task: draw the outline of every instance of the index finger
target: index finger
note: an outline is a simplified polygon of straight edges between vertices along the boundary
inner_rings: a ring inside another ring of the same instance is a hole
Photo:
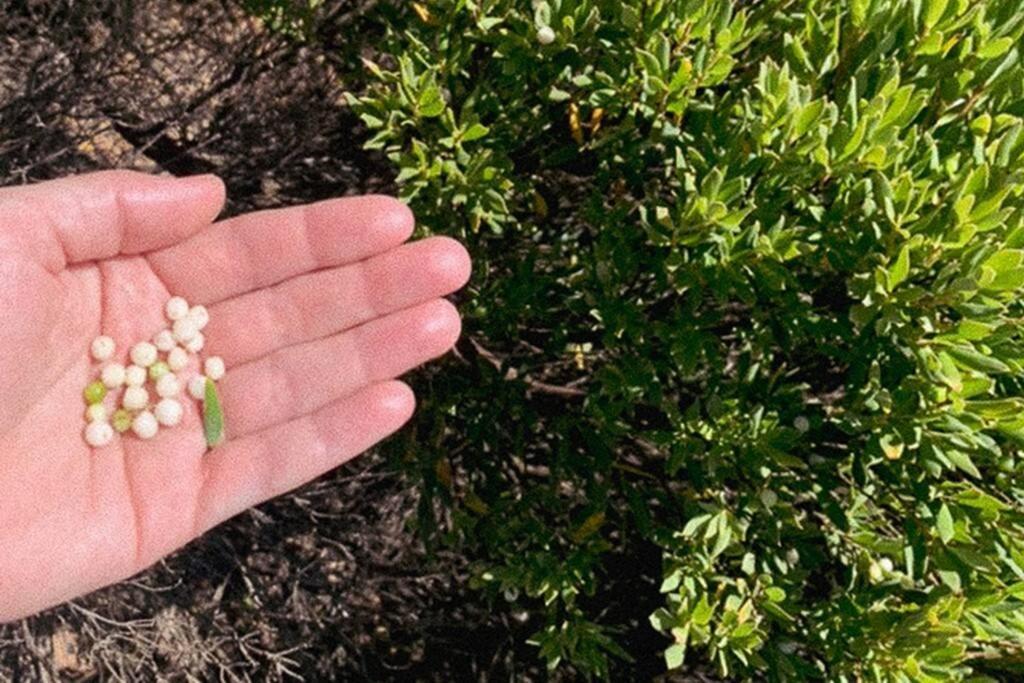
[[[219,222],[182,243],[148,254],[150,265],[170,291],[197,303],[209,304],[250,291],[273,285],[310,271],[362,260],[400,245],[411,236],[414,226],[414,216],[406,206],[394,198],[378,195],[369,195],[328,200],[301,206],[255,212]]]

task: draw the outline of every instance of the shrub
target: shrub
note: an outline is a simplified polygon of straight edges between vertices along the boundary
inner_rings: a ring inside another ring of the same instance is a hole
[[[661,603],[649,625],[666,636],[667,667],[704,662],[726,677],[780,680],[974,680],[1020,670],[1024,657],[1024,487],[1019,465],[1024,435],[1024,306],[1024,220],[1022,216],[1024,73],[1019,59],[1024,10],[1019,0],[767,0],[759,3],[718,0],[433,0],[377,10],[387,36],[365,60],[368,81],[348,98],[372,132],[368,147],[385,152],[425,232],[456,235],[475,253],[476,276],[463,301],[468,339],[443,372],[419,380],[423,406],[414,429],[390,445],[423,483],[422,524],[477,559],[476,586],[528,608],[540,628],[531,640],[549,664],[603,677],[631,649],[604,608],[613,560],[638,595],[661,591]],[[661,549],[664,573],[655,578],[629,555],[649,544]],[[440,502],[446,524],[429,527]]]

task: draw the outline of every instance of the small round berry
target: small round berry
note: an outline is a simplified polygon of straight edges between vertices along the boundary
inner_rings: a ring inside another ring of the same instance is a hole
[[[107,419],[107,409],[100,403],[96,403],[91,405],[87,408],[86,415],[87,422],[105,422]]]
[[[166,353],[171,351],[175,346],[175,340],[171,331],[167,329],[165,329],[154,335],[153,342],[154,346],[161,352]]]
[[[188,387],[189,394],[194,398],[198,400],[205,400],[206,376],[200,375],[195,377],[189,382]]]
[[[892,560],[887,557],[883,557],[877,562],[882,571],[886,573],[892,573],[894,570],[894,564]]]
[[[140,410],[146,407],[149,401],[149,395],[147,390],[140,386],[130,386],[125,391],[122,398],[122,404],[124,408],[130,411]]]
[[[801,415],[796,417],[793,423],[796,430],[801,433],[806,433],[810,428],[810,423],[809,419],[805,416]]]
[[[132,429],[137,436],[141,439],[147,440],[153,438],[157,433],[159,429],[159,425],[154,415],[148,411],[143,411],[136,416],[132,423]]]
[[[84,436],[88,445],[95,448],[99,448],[109,445],[113,438],[113,430],[108,422],[102,421],[93,421],[87,425]]]
[[[167,375],[170,370],[168,363],[161,361],[157,361],[149,367],[148,374],[151,380],[156,381]]]
[[[188,315],[196,322],[198,329],[201,330],[205,328],[209,321],[209,316],[208,309],[202,305],[196,305],[191,308]]]
[[[108,389],[116,389],[123,385],[125,381],[126,371],[124,366],[118,363],[111,363],[104,367],[101,373],[101,380]]]
[[[133,419],[131,413],[127,410],[122,408],[115,411],[112,417],[111,422],[113,427],[116,432],[121,433],[127,432],[131,427]]]
[[[184,317],[174,322],[173,329],[173,334],[176,341],[183,344],[194,338],[199,331],[199,328],[196,321],[190,317]]]
[[[101,403],[107,395],[107,388],[102,381],[97,380],[90,383],[82,393],[87,404],[94,404]]]
[[[190,309],[188,303],[184,298],[175,296],[171,298],[166,304],[165,308],[165,312],[169,320],[176,321],[181,319],[188,315]]]
[[[147,376],[147,370],[136,365],[131,365],[125,369],[125,384],[129,386],[141,386],[145,383]]]
[[[149,367],[157,360],[158,356],[157,348],[152,344],[148,342],[140,342],[131,349],[131,359],[134,364],[143,367]]]
[[[91,352],[94,359],[101,362],[108,360],[112,357],[115,351],[115,341],[110,337],[105,335],[96,337],[91,344]]]
[[[197,332],[195,336],[184,344],[185,350],[193,354],[198,354],[203,349],[205,342],[205,338],[202,332]]]
[[[207,358],[204,364],[204,371],[207,377],[215,381],[219,381],[225,374],[225,364],[222,358],[218,356],[213,356],[208,358]]]
[[[184,348],[176,347],[168,354],[167,363],[171,371],[175,372],[179,372],[187,366],[189,358],[188,354]]]
[[[537,32],[536,37],[538,42],[542,45],[550,45],[555,41],[556,35],[553,29],[549,26],[542,26]]]
[[[156,391],[159,396],[163,398],[172,398],[180,394],[181,386],[177,376],[172,373],[168,373],[159,378],[156,384]]]
[[[171,398],[165,398],[156,405],[154,411],[154,415],[158,423],[163,426],[172,427],[178,425],[181,421],[183,413],[182,405],[178,401]]]

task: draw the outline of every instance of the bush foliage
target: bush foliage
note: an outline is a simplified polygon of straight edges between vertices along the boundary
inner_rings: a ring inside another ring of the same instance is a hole
[[[423,483],[425,529],[442,502],[444,539],[478,558],[476,585],[529,610],[540,627],[531,639],[550,666],[606,677],[611,662],[630,658],[630,645],[606,618],[602,599],[614,557],[638,593],[661,591],[663,605],[650,615],[650,628],[664,634],[666,666],[711,665],[723,676],[748,679],[906,681],[977,680],[1019,672],[1024,664],[1024,334],[1024,215],[1022,209],[1024,78],[1020,50],[1024,13],[1020,0],[767,0],[755,3],[718,0],[427,0],[378,9],[387,37],[364,59],[368,77],[348,98],[372,133],[367,146],[385,153],[425,232],[452,234],[470,244],[477,272],[463,302],[467,340],[444,372],[419,381],[423,405],[414,429],[390,445]],[[629,555],[646,543],[661,549],[664,574],[652,578]]]

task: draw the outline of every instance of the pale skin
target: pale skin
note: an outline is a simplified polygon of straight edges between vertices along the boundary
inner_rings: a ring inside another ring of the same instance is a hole
[[[356,456],[401,427],[414,412],[414,395],[397,377],[450,349],[461,331],[456,309],[442,297],[465,285],[470,273],[469,257],[459,243],[442,237],[408,242],[414,226],[412,214],[396,200],[378,195],[330,200],[301,207],[264,211],[215,222],[224,202],[224,185],[212,175],[178,179],[125,172],[102,172],[0,191],[0,373],[5,393],[0,405],[0,621],[17,619],[133,575],[223,521],[260,502],[289,491]],[[130,343],[151,337],[164,326],[162,307],[172,293],[210,308],[206,353],[223,356],[228,370],[220,385],[228,441],[208,451],[198,404],[186,399],[183,423],[145,442],[128,435],[99,450],[85,445],[82,389],[99,371],[88,351],[98,333],[113,336],[118,348],[114,359],[124,363]]]

